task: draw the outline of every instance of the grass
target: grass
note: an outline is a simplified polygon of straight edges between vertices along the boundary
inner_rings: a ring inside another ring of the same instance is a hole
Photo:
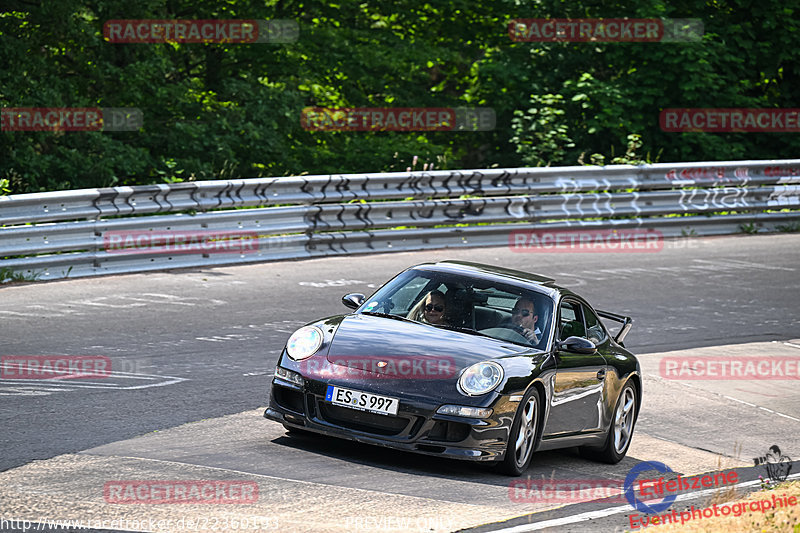
[[[800,232],[800,222],[795,222],[784,225],[777,225],[776,230],[783,232]]]
[[[755,234],[758,230],[757,226],[754,222],[752,223],[746,223],[740,224],[740,229],[742,233],[751,234]]]
[[[7,267],[2,267],[0,270],[0,284],[3,284],[13,282],[17,282],[36,281],[41,274],[41,273],[24,274],[13,270]]]

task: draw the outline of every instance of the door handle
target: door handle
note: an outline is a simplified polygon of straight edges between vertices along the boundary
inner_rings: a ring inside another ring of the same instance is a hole
[[[606,374],[606,370],[604,369],[602,369],[597,372],[597,379],[600,381],[604,380]]]

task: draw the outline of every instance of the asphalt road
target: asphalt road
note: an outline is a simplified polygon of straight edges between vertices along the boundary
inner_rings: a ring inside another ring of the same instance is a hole
[[[191,271],[180,271],[6,286],[0,289],[1,355],[98,355],[110,358],[114,374],[107,379],[59,384],[0,379],[0,419],[3,425],[0,471],[65,454],[93,449],[93,454],[168,460],[306,481],[366,490],[384,479],[390,492],[408,497],[433,494],[442,478],[456,484],[447,500],[464,506],[477,501],[488,483],[499,490],[496,516],[526,512],[508,508],[507,480],[478,468],[344,444],[295,441],[283,436],[280,426],[251,415],[266,404],[270,377],[284,341],[297,326],[318,317],[346,312],[339,299],[346,292],[370,292],[404,267],[423,262],[451,258],[495,264],[546,274],[582,295],[599,308],[634,316],[634,327],[625,344],[635,353],[647,354],[700,347],[789,340],[799,337],[800,235],[785,235],[735,236],[667,242],[661,253],[514,253],[505,248],[435,251],[321,259]],[[647,412],[644,406],[631,454],[613,473],[623,477],[633,461],[675,454],[687,468],[707,466],[715,453],[733,457],[737,445],[746,461],[776,442],[797,446],[799,407],[790,395],[772,408],[785,418],[724,400],[724,390],[689,390],[653,379],[646,387]],[[201,443],[189,459],[172,445],[140,446],[169,427],[234,414],[236,430],[220,431],[212,420],[177,442]],[[544,473],[552,465],[567,463],[588,475],[601,476],[605,470],[589,466],[569,452],[549,452],[536,458]],[[236,447],[264,437],[274,444],[267,454],[258,444],[239,454]],[[760,406],[757,390],[747,390],[749,403]],[[732,432],[731,420],[744,420],[743,428]]]

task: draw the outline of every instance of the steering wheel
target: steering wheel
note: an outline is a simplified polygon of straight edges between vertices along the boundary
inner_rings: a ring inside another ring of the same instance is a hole
[[[541,337],[535,342],[527,337],[524,332],[525,332],[525,328],[519,325],[512,325],[512,330],[519,335],[524,338],[526,343],[533,345],[537,345],[541,339]]]
[[[512,324],[511,329],[513,330],[520,335],[524,336],[524,328],[521,326],[516,324]]]
[[[518,326],[513,326],[511,327],[497,327],[480,330],[480,332],[495,338],[521,344],[530,345],[530,341],[521,333],[522,328]]]

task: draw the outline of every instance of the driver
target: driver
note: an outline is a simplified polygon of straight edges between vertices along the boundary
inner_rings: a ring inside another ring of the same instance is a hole
[[[512,314],[510,318],[503,321],[499,326],[513,329],[518,332],[523,336],[532,344],[538,344],[541,338],[542,332],[535,326],[539,318],[536,310],[534,302],[531,298],[525,297],[521,297],[516,302],[512,310]]]

